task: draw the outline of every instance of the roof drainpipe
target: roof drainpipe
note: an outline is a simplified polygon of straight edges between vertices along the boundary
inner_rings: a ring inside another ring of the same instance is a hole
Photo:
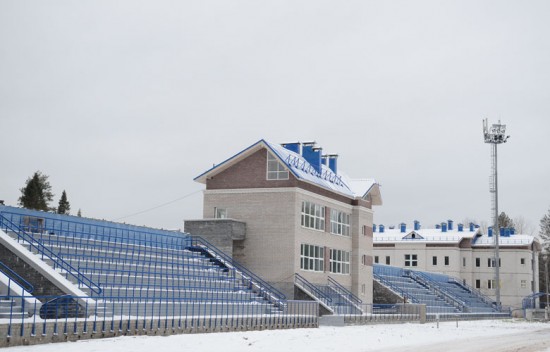
[[[405,233],[406,231],[406,225],[405,223],[401,223],[400,225],[400,229],[401,233]]]
[[[380,233],[384,233],[385,227],[385,226],[381,224],[380,226],[379,224],[379,231]]]
[[[448,230],[451,231],[453,230],[453,222],[452,220],[448,220]]]
[[[414,223],[414,229],[415,231],[419,231],[420,229],[420,222],[417,220],[415,220]]]
[[[281,144],[284,148],[298,154],[301,154],[301,143],[299,142],[294,142],[290,143],[285,143]]]
[[[331,171],[335,174],[337,174],[337,165],[338,155],[336,154],[329,154],[328,157],[329,167]]]
[[[447,223],[443,222],[441,224],[441,231],[443,232],[447,232]]]

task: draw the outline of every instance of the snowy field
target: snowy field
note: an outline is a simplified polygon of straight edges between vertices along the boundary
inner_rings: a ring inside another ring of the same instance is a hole
[[[501,320],[499,321],[463,321],[458,323],[454,322],[439,323],[439,329],[435,323],[350,326],[346,327],[323,327],[316,329],[279,330],[244,332],[176,335],[165,337],[124,337],[42,345],[5,348],[3,351],[64,352],[74,351],[83,352],[99,351],[126,352],[133,351],[137,352],[206,351],[240,352],[245,351],[272,351],[297,352],[314,351],[318,352],[329,351],[421,351],[425,352],[436,351],[543,351],[550,352],[550,323],[530,323],[518,320]]]

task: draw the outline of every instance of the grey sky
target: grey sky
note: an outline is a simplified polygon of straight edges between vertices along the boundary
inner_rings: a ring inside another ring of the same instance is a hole
[[[482,118],[507,123],[510,141],[499,148],[500,208],[513,217],[524,216],[535,228],[550,206],[550,137],[550,20],[550,2],[544,1],[170,1],[0,1],[0,119],[2,162],[0,177],[0,198],[15,206],[25,180],[37,169],[50,176],[56,203],[65,188],[74,213],[81,207],[84,216],[111,219],[122,217],[180,198],[203,188],[191,180],[205,170],[260,139],[276,142],[316,140],[326,151],[340,153],[339,167],[352,177],[374,177],[382,184],[383,206],[376,209],[375,223],[395,224],[419,219],[426,227],[449,218],[489,220],[489,146],[482,141]],[[135,224],[180,229],[183,219],[202,217],[202,195],[197,193],[167,206],[120,220]]]

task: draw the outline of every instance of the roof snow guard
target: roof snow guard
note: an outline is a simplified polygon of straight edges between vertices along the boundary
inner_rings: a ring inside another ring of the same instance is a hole
[[[262,139],[226,160],[208,170],[194,179],[196,181],[205,184],[207,179],[223,171],[243,159],[263,148],[268,150],[298,179],[344,195],[351,198],[361,198],[365,199],[370,194],[373,205],[382,205],[382,201],[380,193],[379,184],[373,179],[351,179],[346,176],[342,172],[336,173],[327,165],[321,161],[321,156],[320,152],[315,154],[315,157],[319,156],[319,164],[313,165],[308,160],[310,156],[301,155],[300,150],[304,155],[304,148],[300,148],[301,143],[289,143],[282,145],[271,143]],[[313,145],[309,147],[312,149]]]

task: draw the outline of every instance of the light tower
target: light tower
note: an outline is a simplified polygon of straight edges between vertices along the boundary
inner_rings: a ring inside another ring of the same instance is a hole
[[[486,118],[483,122],[484,139],[485,143],[491,144],[492,174],[490,180],[490,192],[492,195],[493,227],[494,247],[495,265],[494,263],[495,273],[495,288],[496,304],[499,310],[501,306],[500,293],[500,272],[499,241],[500,231],[498,221],[498,184],[497,161],[497,145],[499,144],[506,143],[509,137],[505,135],[506,125],[501,124],[499,119],[498,124],[493,124],[489,129],[487,120]]]

